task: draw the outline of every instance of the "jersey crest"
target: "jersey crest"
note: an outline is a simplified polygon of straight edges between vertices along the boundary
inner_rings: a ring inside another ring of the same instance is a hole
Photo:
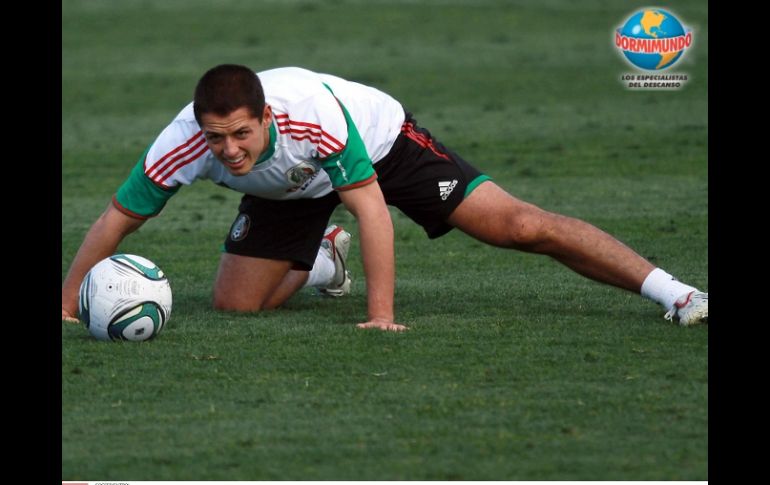
[[[318,165],[307,161],[303,161],[286,170],[286,180],[293,186],[286,191],[289,192],[293,192],[300,189],[304,190],[309,183],[318,175],[320,168]]]

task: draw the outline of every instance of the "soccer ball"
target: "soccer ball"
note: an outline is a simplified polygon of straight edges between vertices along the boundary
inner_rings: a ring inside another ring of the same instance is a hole
[[[80,287],[79,300],[79,312],[80,318],[93,336],[99,340],[119,340],[142,341],[150,339],[159,334],[170,317],[172,305],[172,292],[168,281],[163,271],[152,262],[140,256],[125,254],[117,254],[100,261],[87,273]]]

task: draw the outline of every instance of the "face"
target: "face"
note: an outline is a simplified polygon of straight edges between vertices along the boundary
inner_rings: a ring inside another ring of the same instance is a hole
[[[215,156],[228,170],[232,174],[238,176],[246,175],[253,168],[260,156],[268,150],[269,138],[269,127],[272,121],[271,107],[266,105],[261,118],[253,118],[246,107],[240,108],[225,116],[209,113],[201,115],[201,127],[209,148]]]

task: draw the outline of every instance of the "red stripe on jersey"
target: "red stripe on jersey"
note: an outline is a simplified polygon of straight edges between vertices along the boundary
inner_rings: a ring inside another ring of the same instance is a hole
[[[321,133],[316,132],[308,129],[292,129],[279,126],[279,132],[282,134],[288,134],[294,137],[294,135],[299,135],[306,134],[315,138],[310,138],[317,142],[321,140]]]
[[[276,115],[276,118],[281,118],[282,121],[278,122],[279,129],[289,127],[292,132],[302,129],[323,137],[333,149],[336,152],[344,150],[345,145],[327,132],[323,130],[321,126],[317,124],[306,122],[302,122],[289,119],[287,115]],[[285,134],[283,130],[281,133]]]
[[[321,125],[317,125],[313,123],[307,123],[303,121],[299,121],[289,120],[289,123],[295,126],[303,126],[311,129],[312,130],[319,130],[323,136],[327,138],[333,143],[335,143],[343,148],[345,146],[342,142],[332,136],[321,128]]]
[[[314,144],[318,144],[321,141],[320,138],[310,136],[310,135],[297,136],[295,135],[290,135],[292,139],[297,141],[308,140],[314,143]],[[288,133],[284,133],[282,134],[286,134]]]
[[[202,134],[202,130],[200,130],[183,144],[179,146],[159,159],[153,166],[145,170],[145,172],[149,177],[149,174],[165,161],[169,157],[174,155],[179,151],[184,149],[196,140]]]
[[[323,130],[322,129],[321,125],[316,124],[307,122],[302,122],[289,119],[288,118],[288,123],[298,126],[302,126],[312,128],[319,130]]]
[[[294,125],[298,127],[303,126],[302,130],[316,130],[319,134],[323,131],[320,126],[307,123],[308,124],[300,124],[299,122],[295,122],[287,119],[286,121],[277,121],[279,127],[289,127],[289,125]],[[294,129],[300,129],[296,128]]]
[[[326,132],[324,130],[323,134],[327,139],[338,147],[339,151],[342,151],[345,147],[346,145],[335,138]]]
[[[164,175],[157,180],[156,183],[165,185],[164,182],[166,180],[177,171],[183,167],[193,162],[199,158],[208,151],[208,146],[204,143],[197,152],[186,158],[179,161]]]
[[[200,155],[201,146],[205,152],[208,148],[206,144],[206,139],[202,137],[197,143],[182,152],[178,153],[164,164],[163,166],[155,170],[153,175],[149,176],[152,181],[159,184],[168,177],[161,177],[161,174],[171,169],[171,173],[176,172],[175,165],[185,165],[190,162],[184,161],[193,154],[197,159]]]
[[[318,147],[319,152],[324,151],[330,153],[340,152],[345,148],[339,149],[327,143],[326,141],[322,140]],[[324,148],[328,146],[328,149]]]
[[[197,143],[183,152],[179,153],[160,168],[150,177],[153,182],[160,184],[172,173],[173,173],[180,167],[185,165],[198,158],[204,152],[209,149],[203,137]],[[162,176],[163,172],[167,172],[167,175]],[[192,160],[188,160],[190,156],[193,156]]]

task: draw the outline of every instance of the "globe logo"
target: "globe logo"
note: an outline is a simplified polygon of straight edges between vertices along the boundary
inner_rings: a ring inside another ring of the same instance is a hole
[[[634,66],[647,70],[661,70],[669,67],[679,60],[684,52],[692,43],[692,32],[685,29],[679,20],[669,12],[658,8],[647,8],[632,15],[621,28],[615,32],[615,45]]]

